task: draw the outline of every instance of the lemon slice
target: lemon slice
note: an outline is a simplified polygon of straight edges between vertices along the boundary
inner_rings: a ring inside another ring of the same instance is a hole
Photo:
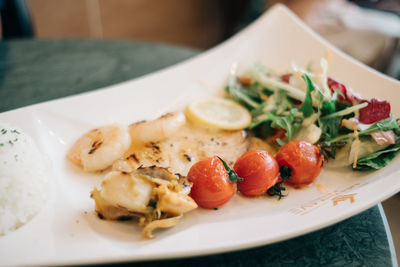
[[[201,99],[193,102],[187,106],[186,111],[186,115],[188,119],[196,123],[199,123],[210,127],[228,130],[237,130],[245,128],[250,124],[251,120],[251,116],[247,109],[243,107],[235,102],[231,100],[215,97],[211,98]]]

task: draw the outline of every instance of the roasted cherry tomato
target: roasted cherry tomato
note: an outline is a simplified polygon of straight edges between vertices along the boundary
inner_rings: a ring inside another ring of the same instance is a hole
[[[266,151],[260,150],[250,150],[242,155],[236,162],[234,165],[234,169],[238,176],[244,180],[242,180],[237,182],[238,189],[246,196],[258,196],[264,193],[278,182],[279,176],[279,167],[277,162],[273,156]]]
[[[199,161],[192,166],[187,176],[193,183],[190,195],[200,207],[210,209],[217,208],[228,202],[236,192],[236,184],[229,179],[228,171],[221,160],[216,157],[211,157]]]
[[[291,141],[281,147],[276,155],[276,159],[280,167],[281,177],[288,183],[297,187],[308,184],[312,183],[319,174],[322,168],[324,158],[320,151],[319,147],[315,146],[308,142],[304,141]]]

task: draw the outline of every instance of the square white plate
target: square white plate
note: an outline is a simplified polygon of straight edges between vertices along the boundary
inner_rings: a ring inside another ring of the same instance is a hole
[[[1,263],[7,265],[38,265],[100,263],[117,261],[155,259],[201,255],[247,248],[290,238],[319,229],[343,220],[364,210],[400,191],[400,164],[398,156],[387,168],[371,173],[361,173],[348,170],[323,170],[316,183],[323,185],[332,192],[321,191],[314,185],[302,190],[289,190],[289,196],[280,201],[270,198],[249,199],[237,195],[224,207],[216,211],[198,209],[185,215],[177,227],[157,232],[157,238],[153,240],[143,240],[140,234],[141,229],[134,223],[100,221],[94,212],[94,202],[89,196],[93,187],[101,181],[101,175],[84,174],[65,160],[67,150],[78,136],[92,128],[114,122],[126,124],[145,119],[153,119],[168,111],[182,110],[192,98],[221,93],[232,63],[238,62],[242,67],[259,61],[275,69],[288,69],[292,60],[302,67],[312,61],[317,62],[330,50],[332,54],[329,74],[367,97],[377,97],[391,101],[393,113],[398,117],[400,113],[400,102],[398,96],[400,83],[379,73],[347,56],[333,47],[313,32],[283,6],[277,5],[250,26],[226,42],[190,60],[147,76],[93,92],[48,102],[11,111],[0,114],[0,120],[20,128],[35,139],[40,147],[52,159],[52,194],[47,206],[30,222],[16,231],[0,238]]]

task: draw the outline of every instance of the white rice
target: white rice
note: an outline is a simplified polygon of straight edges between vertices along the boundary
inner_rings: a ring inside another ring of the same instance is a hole
[[[27,222],[34,216],[35,216],[44,205],[47,197],[48,179],[48,170],[49,164],[48,160],[39,150],[32,138],[15,128],[0,123],[0,235],[3,235],[18,228]]]

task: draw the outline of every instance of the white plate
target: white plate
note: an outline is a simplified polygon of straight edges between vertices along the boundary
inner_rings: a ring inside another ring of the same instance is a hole
[[[132,223],[100,221],[93,212],[94,204],[88,193],[100,180],[99,175],[84,174],[65,160],[66,151],[78,136],[91,128],[113,122],[130,123],[138,120],[155,118],[167,111],[180,110],[193,98],[221,92],[233,62],[238,62],[243,66],[259,61],[273,68],[288,68],[292,60],[303,66],[312,61],[317,62],[329,50],[333,51],[329,74],[360,92],[366,97],[378,97],[391,100],[394,114],[400,115],[399,91],[400,83],[365,66],[338,51],[314,33],[289,11],[282,6],[276,6],[249,27],[221,45],[183,63],[147,76],[98,91],[31,106],[0,114],[0,119],[21,128],[33,137],[53,161],[53,194],[47,206],[30,222],[18,230],[0,239],[1,263],[7,265],[102,263],[116,261],[157,259],[208,254],[252,247],[290,238],[328,226],[358,213],[395,194],[400,188],[400,156],[384,169],[371,173],[360,173],[347,170],[333,171],[323,170],[316,183],[323,185],[333,192],[329,193],[317,189],[315,185],[303,190],[289,190],[289,197],[279,201],[268,198],[251,199],[237,196],[224,207],[216,211],[198,209],[186,215],[176,228],[157,232],[157,238],[153,240],[142,240],[140,233],[140,228]]]

